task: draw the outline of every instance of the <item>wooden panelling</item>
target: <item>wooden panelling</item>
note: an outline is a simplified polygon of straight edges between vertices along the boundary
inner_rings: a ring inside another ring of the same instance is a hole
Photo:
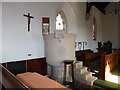
[[[105,80],[105,52],[101,52],[100,55],[100,73],[99,78],[103,80]]]
[[[3,63],[1,64],[5,67],[11,72],[15,75],[20,74],[18,73],[23,73],[27,71],[28,72],[35,72],[39,73],[43,75],[46,75],[47,73],[47,67],[46,58],[38,58],[36,59],[26,60],[14,62]]]
[[[90,60],[94,58],[99,57],[99,53],[97,52],[95,53],[90,53],[85,55],[86,60]]]
[[[7,63],[7,69],[15,75],[17,75],[17,74],[26,72],[26,61],[18,61],[16,62],[11,62]]]
[[[6,69],[7,67],[7,63],[2,63],[2,67],[3,65]]]
[[[47,73],[47,66],[46,59],[44,58],[39,58],[37,59],[28,60],[27,63],[27,71],[30,72],[35,72],[39,73],[43,75],[46,75]]]
[[[116,50],[115,49],[114,53],[107,55],[106,55],[105,59],[106,57],[106,61],[105,62],[107,66],[107,62],[110,67],[110,72],[111,72],[115,69],[118,64],[118,51]]]
[[[100,64],[95,62],[97,62],[100,58],[100,56],[98,52],[95,53],[89,53],[85,54],[85,59],[83,63],[83,64],[89,68],[91,67],[96,63],[97,64]],[[91,61],[94,62],[94,63],[91,63]]]
[[[78,51],[75,52],[76,56],[76,59],[79,61],[84,61],[85,59],[86,54],[91,53],[92,53],[94,52],[89,49],[86,50],[82,50]]]

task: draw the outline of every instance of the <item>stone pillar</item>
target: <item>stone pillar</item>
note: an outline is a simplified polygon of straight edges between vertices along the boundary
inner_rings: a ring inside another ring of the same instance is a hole
[[[64,65],[57,66],[53,66],[49,64],[46,66],[48,66],[47,70],[49,71],[47,71],[48,77],[49,77],[53,79],[62,84],[63,84],[64,72]]]
[[[59,66],[53,66],[49,64],[47,66],[47,71],[48,77],[52,78],[53,79],[62,84],[63,84],[64,76],[64,64],[63,64]],[[66,73],[66,81],[71,82],[72,81],[71,72],[71,68],[68,64],[67,66]]]

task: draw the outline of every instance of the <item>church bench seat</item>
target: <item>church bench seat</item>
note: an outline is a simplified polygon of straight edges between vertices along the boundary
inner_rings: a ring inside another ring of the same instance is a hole
[[[66,87],[55,81],[46,77],[35,72],[28,72],[24,73],[18,74],[17,75],[16,77],[21,81],[27,85],[31,88],[66,88]]]
[[[0,66],[2,70],[0,73],[0,74],[2,77],[2,81],[1,81],[3,86],[6,88],[20,88],[24,90],[25,88],[25,90],[29,90],[33,88],[62,88],[67,89],[67,88],[56,81],[55,81],[44,76],[34,72],[33,73],[31,72],[27,72],[19,74],[16,75],[16,76],[9,71],[8,69],[1,65]]]

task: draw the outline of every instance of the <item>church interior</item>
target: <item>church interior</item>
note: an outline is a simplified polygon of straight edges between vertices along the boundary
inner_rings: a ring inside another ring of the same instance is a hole
[[[33,89],[37,88],[39,89],[44,88],[49,89],[49,88],[72,89],[82,89],[87,88],[92,89],[96,88],[97,89],[116,89],[120,88],[120,70],[119,72],[120,64],[120,45],[119,41],[120,21],[120,2],[0,2],[0,26],[0,85],[3,90],[5,90],[8,88],[12,88]]]

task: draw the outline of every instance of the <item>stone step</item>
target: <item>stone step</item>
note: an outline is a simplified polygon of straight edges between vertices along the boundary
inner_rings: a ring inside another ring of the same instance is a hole
[[[76,68],[74,69],[77,69],[83,67],[83,62],[81,61],[77,61],[74,67]]]
[[[87,79],[87,85],[88,85],[92,86],[94,81],[98,79],[99,78],[93,76]]]
[[[87,71],[87,67],[84,66],[79,69],[79,73],[82,74]]]
[[[77,76],[77,78],[75,78],[75,80],[82,83],[87,85],[92,86],[94,81],[97,80],[97,77],[92,76],[92,72],[88,71],[87,72],[87,67],[83,66],[83,62],[82,61],[78,61],[78,63],[77,61],[74,67],[75,67],[74,71],[75,69],[75,74],[74,72],[75,76]]]
[[[81,75],[81,79],[82,77],[85,81],[86,80],[92,77],[92,72],[87,71],[85,72],[79,75]]]

